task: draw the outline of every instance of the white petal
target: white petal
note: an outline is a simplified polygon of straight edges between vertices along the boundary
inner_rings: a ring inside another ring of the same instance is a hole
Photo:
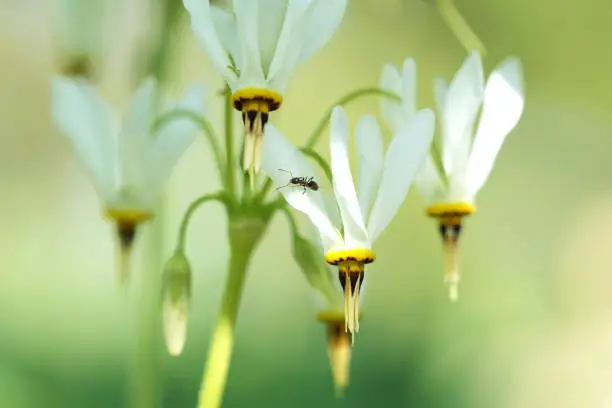
[[[182,117],[174,120],[161,129],[150,148],[148,157],[147,157],[149,169],[148,174],[150,182],[150,189],[160,191],[180,158],[195,140],[199,129],[195,122],[188,118]],[[189,110],[201,114],[205,108],[205,97],[206,89],[200,85],[193,85],[186,91],[181,99],[174,108]]]
[[[435,123],[434,113],[430,110],[424,109],[415,114],[406,125],[402,127],[389,146],[385,159],[384,169],[378,196],[372,210],[368,230],[372,243],[388,225],[405,199],[411,184],[417,172],[421,167],[432,142]]]
[[[443,115],[445,103],[448,92],[448,85],[446,81],[442,78],[436,78],[434,81],[434,94],[436,105],[437,111],[439,116],[442,117]]]
[[[430,154],[428,154],[421,168],[418,172],[415,181],[416,186],[420,195],[427,205],[433,204],[443,198],[445,194],[445,187],[438,170]]]
[[[305,15],[312,0],[294,0],[289,1],[282,29],[276,46],[275,53],[268,72],[267,77],[270,87],[281,93],[283,93],[291,75],[298,61],[303,43],[306,18]]]
[[[278,40],[280,36],[288,5],[287,1],[269,0],[258,0],[258,27],[259,45],[262,65],[264,74],[267,74],[274,56]]]
[[[380,97],[381,109],[383,117],[387,123],[394,131],[399,128],[404,120],[406,120],[403,116],[401,103],[385,97]],[[380,87],[387,91],[392,92],[401,97],[402,89],[402,79],[399,72],[395,66],[390,64],[388,64],[383,67],[380,80]]]
[[[411,58],[407,58],[404,62],[402,76],[402,90],[401,94],[402,100],[402,109],[405,121],[417,112],[417,70],[415,61]]]
[[[376,194],[382,173],[383,168],[384,152],[382,136],[378,123],[372,115],[366,115],[357,124],[356,134],[359,156],[359,163],[358,196],[361,212],[366,221]]]
[[[241,61],[239,82],[241,87],[262,87],[265,83],[265,77],[263,72],[259,46],[258,19],[259,8],[257,2],[252,0],[234,0],[234,12],[236,16],[238,30],[241,46]]]
[[[330,144],[331,162],[331,169],[333,176],[333,188],[340,211],[344,229],[344,236],[345,244],[347,248],[369,247],[370,245],[362,214],[359,205],[350,168],[348,148],[348,120],[344,111],[341,107],[338,106],[333,109],[330,126],[331,130]]]
[[[157,89],[156,81],[152,78],[147,78],[136,91],[133,96],[130,108],[124,117],[123,123],[119,139],[119,148],[121,168],[120,167],[121,186],[136,187],[147,183],[146,153],[153,141],[151,134],[151,127],[153,120],[155,96]]]
[[[210,11],[218,37],[223,48],[231,55],[234,60],[236,67],[240,67],[242,64],[242,54],[238,32],[237,23],[234,15],[218,8],[218,7],[211,6]]]
[[[343,19],[347,5],[347,0],[312,0],[305,24],[306,24],[305,30],[303,34],[301,50],[297,63],[300,64],[310,57],[327,43],[339,27]]]
[[[213,16],[209,1],[197,0],[183,0],[184,6],[189,13],[191,18],[191,25],[195,35],[208,55],[217,71],[229,82],[233,82],[237,79],[235,74],[228,68],[231,64],[230,60],[226,51],[223,47],[213,21]]]
[[[266,131],[263,143],[262,162],[261,168],[274,182],[289,204],[297,210],[306,214],[319,232],[323,246],[327,250],[335,246],[338,237],[337,230],[332,224],[326,212],[320,191],[316,192],[307,189],[304,194],[304,188],[287,184],[292,176],[297,177],[312,177],[315,173],[305,157],[288,141],[282,135],[272,124],[267,124]]]
[[[524,105],[524,89],[521,62],[515,58],[509,58],[500,64],[498,68],[493,72],[488,80],[485,91],[483,111],[475,138],[467,169],[468,190],[475,195],[485,182],[492,169],[494,162],[506,136],[516,125],[522,113]]]
[[[62,133],[70,139],[82,165],[86,167],[93,178],[94,185],[103,199],[110,199],[114,189],[114,172],[116,160],[116,151],[114,143],[116,134],[116,122],[110,109],[93,87],[84,81],[70,79],[63,77],[55,77],[52,84],[52,113],[54,121]]]
[[[446,172],[451,173],[462,170],[467,163],[471,141],[472,131],[475,119],[482,101],[484,91],[482,63],[478,52],[472,52],[466,59],[464,63],[453,79],[447,93],[442,114],[442,132],[444,140],[444,148],[443,161]]]

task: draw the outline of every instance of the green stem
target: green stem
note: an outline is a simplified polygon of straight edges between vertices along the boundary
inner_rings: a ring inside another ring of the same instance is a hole
[[[236,195],[235,184],[235,170],[234,165],[235,161],[234,154],[233,125],[233,118],[234,110],[231,93],[229,86],[226,87],[224,114],[225,132],[225,142],[226,162],[225,181],[226,189],[232,201]]]
[[[222,401],[230,365],[235,339],[235,328],[247,270],[250,259],[257,244],[264,232],[268,220],[252,219],[231,219],[229,231],[230,247],[230,260],[229,271],[223,295],[220,313],[213,333],[200,388],[197,408],[220,408]]]
[[[154,408],[160,405],[160,387],[161,351],[160,323],[158,315],[158,295],[161,283],[161,271],[163,248],[163,205],[160,205],[150,226],[147,236],[147,258],[141,274],[141,289],[137,315],[137,326],[135,358],[135,368],[131,407],[136,408]]]
[[[192,217],[198,208],[203,204],[210,201],[218,201],[227,205],[227,201],[223,193],[219,192],[217,193],[204,195],[198,198],[191,203],[188,208],[183,217],[179,230],[177,246],[177,250],[182,251],[184,248],[187,236],[188,227]]]
[[[330,183],[332,182],[332,176],[331,169],[329,165],[322,156],[317,153],[317,152],[310,148],[301,148],[300,150],[304,155],[309,157],[315,161],[321,168],[324,172]]]
[[[305,148],[313,148],[328,124],[332,114],[333,110],[336,106],[343,106],[362,97],[372,95],[381,96],[401,102],[401,97],[396,94],[377,87],[369,87],[356,90],[346,95],[334,103],[327,111],[307,141]]]
[[[453,0],[436,0],[436,5],[441,16],[449,28],[461,43],[465,49],[469,52],[476,49],[483,58],[486,53],[486,49],[483,43],[473,31],[465,20],[461,15],[454,4]]]
[[[304,147],[307,149],[312,149],[320,137],[327,126],[331,117],[333,110],[336,106],[344,106],[362,97],[373,95],[385,97],[396,101],[401,102],[401,97],[396,94],[377,87],[369,87],[367,88],[362,88],[354,91],[337,100],[327,111],[314,130]],[[256,196],[256,201],[263,200],[271,187],[272,187],[272,183],[271,179],[267,179],[262,189]]]
[[[158,131],[169,122],[175,119],[184,118],[188,118],[198,125],[204,132],[212,150],[214,159],[217,166],[221,173],[221,177],[223,178],[223,161],[221,157],[221,152],[219,144],[217,140],[216,135],[212,126],[205,118],[190,110],[177,108],[163,114],[157,118],[153,125],[153,130]]]

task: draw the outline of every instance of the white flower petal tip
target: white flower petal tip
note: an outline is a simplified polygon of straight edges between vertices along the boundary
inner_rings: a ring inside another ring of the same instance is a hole
[[[331,130],[330,143],[331,163],[330,167],[333,175],[332,181],[334,192],[342,220],[342,224],[344,228],[344,240],[347,248],[355,248],[370,247],[370,242],[368,238],[364,220],[357,196],[349,162],[349,151],[348,146],[349,140],[348,120],[345,112],[340,106],[333,109],[330,126]]]
[[[467,165],[466,175],[467,181],[467,190],[474,196],[483,186],[492,170],[494,163],[506,137],[516,126],[522,114],[524,107],[524,83],[521,62],[516,58],[512,57],[505,60],[493,71],[486,84],[483,107],[478,129],[474,138],[472,149]]]

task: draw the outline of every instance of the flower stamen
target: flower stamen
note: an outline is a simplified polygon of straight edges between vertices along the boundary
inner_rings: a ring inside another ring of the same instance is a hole
[[[337,397],[341,397],[344,391],[349,384],[352,341],[352,334],[343,329],[345,318],[343,313],[330,311],[318,313],[318,320],[326,325],[327,333],[328,355],[329,356],[333,379]]]
[[[152,218],[154,214],[142,210],[132,209],[116,209],[110,208],[105,211],[106,217],[110,219],[115,223],[117,235],[119,239],[120,255],[120,261],[118,269],[118,284],[123,285],[127,279],[129,272],[129,263],[131,250],[136,236],[138,226]]]
[[[327,263],[338,266],[338,277],[344,293],[345,323],[345,331],[352,334],[351,341],[354,342],[354,336],[359,330],[359,296],[365,275],[365,264],[369,264],[375,260],[375,253],[369,249],[347,249],[328,252],[325,257]]]
[[[259,171],[260,165],[261,149],[265,126],[268,121],[269,113],[279,108],[282,102],[282,96],[275,92],[269,90],[256,88],[246,88],[233,93],[232,98],[234,108],[242,112],[242,116],[245,132],[245,138],[243,164],[243,168],[249,171],[252,188],[254,181],[254,175]]]
[[[458,301],[458,286],[460,278],[459,269],[459,259],[458,240],[462,230],[462,219],[475,211],[475,207],[468,203],[458,202],[460,203],[445,203],[432,205],[426,210],[429,215],[438,219],[439,225],[439,231],[443,241],[444,249],[444,283],[448,288],[450,301],[454,302]]]

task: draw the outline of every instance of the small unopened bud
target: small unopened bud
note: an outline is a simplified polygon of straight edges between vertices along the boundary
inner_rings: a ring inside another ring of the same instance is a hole
[[[189,304],[191,296],[191,269],[187,259],[182,251],[179,250],[168,260],[165,266],[163,278],[163,298],[162,302],[164,335],[166,345],[168,352],[171,356],[179,356],[183,349],[186,340]]]
[[[294,258],[298,264],[309,284],[327,300],[331,304],[337,303],[337,290],[334,284],[334,279],[329,270],[322,255],[322,251],[309,240],[304,238],[297,234],[293,234],[293,246],[292,250]]]
[[[343,313],[333,312],[324,312],[319,314],[318,319],[326,325],[328,355],[330,362],[335,391],[338,398],[342,397],[349,383],[350,373],[350,366],[352,350],[352,333],[345,331],[345,321]]]

